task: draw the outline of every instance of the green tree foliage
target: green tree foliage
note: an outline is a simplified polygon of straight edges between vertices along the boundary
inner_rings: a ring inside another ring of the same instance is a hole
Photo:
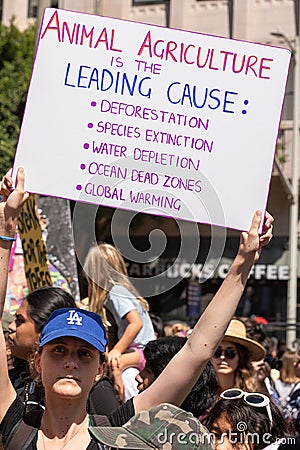
[[[12,22],[9,27],[0,24],[0,164],[0,176],[1,178],[12,165],[19,135],[26,99],[32,69],[35,47],[35,27],[33,26],[22,32]]]

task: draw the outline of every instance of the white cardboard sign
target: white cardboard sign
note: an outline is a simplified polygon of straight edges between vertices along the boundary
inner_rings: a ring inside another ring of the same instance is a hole
[[[30,192],[206,223],[244,230],[249,228],[253,212],[257,209],[265,210],[290,57],[288,50],[269,46],[74,12],[64,10],[46,9],[44,16],[14,167],[24,166],[26,173],[26,187]]]

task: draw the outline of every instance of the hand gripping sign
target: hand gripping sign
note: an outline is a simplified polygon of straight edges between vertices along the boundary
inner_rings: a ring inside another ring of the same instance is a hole
[[[27,177],[27,188],[30,192],[159,215],[224,226],[241,230],[249,228],[254,209],[265,210],[291,52],[285,49],[190,32],[62,10],[45,9],[21,133],[16,155],[15,166],[24,166]]]

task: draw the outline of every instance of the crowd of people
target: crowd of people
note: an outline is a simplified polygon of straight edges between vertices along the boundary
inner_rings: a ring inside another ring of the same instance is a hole
[[[17,172],[15,189],[11,189],[12,179],[8,173],[1,183],[0,222],[0,305],[2,320],[0,335],[0,430],[3,448],[11,450],[85,449],[90,450],[114,448],[143,449],[203,449],[226,450],[293,449],[300,448],[299,436],[300,428],[300,354],[287,348],[279,358],[282,362],[280,370],[271,370],[267,356],[266,336],[256,333],[255,323],[234,315],[252,266],[258,259],[262,249],[272,238],[273,218],[267,212],[264,218],[260,211],[255,211],[249,232],[241,232],[239,249],[226,278],[193,328],[179,322],[170,324],[164,329],[162,320],[150,312],[148,303],[136,290],[129,280],[122,255],[114,246],[102,243],[89,250],[84,266],[84,272],[88,285],[88,301],[83,304],[76,302],[70,294],[59,288],[45,287],[31,292],[8,323],[3,313],[11,244],[14,240],[19,213],[28,196],[24,189],[25,172],[21,167]],[[131,396],[126,383],[134,384],[136,391]],[[258,232],[263,221],[263,232]]]

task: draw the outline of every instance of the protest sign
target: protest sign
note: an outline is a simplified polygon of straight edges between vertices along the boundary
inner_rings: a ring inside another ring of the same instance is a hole
[[[50,8],[45,11],[14,167],[24,166],[26,173],[26,188],[31,192],[52,196],[224,226],[236,229],[248,229],[255,209],[265,210],[290,57],[289,50],[269,46],[132,22]]]
[[[42,232],[37,213],[37,209],[36,200],[34,195],[30,195],[23,207],[18,220],[18,231],[22,244],[25,275],[29,292],[44,286],[52,286],[52,281],[49,269],[49,265],[47,251],[45,243],[42,238]]]

